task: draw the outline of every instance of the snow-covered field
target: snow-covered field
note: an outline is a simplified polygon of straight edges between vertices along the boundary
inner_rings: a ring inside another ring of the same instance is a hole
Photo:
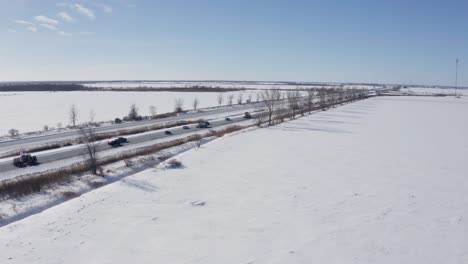
[[[377,97],[275,126],[223,138],[176,157],[184,163],[183,169],[166,169],[162,166],[142,172],[0,229],[0,262],[13,263],[328,263],[468,263],[468,177],[468,162],[467,120],[468,98]]]
[[[451,95],[457,93],[457,95],[464,96],[468,96],[468,89],[460,89],[454,90],[456,89],[436,88],[418,88],[410,87],[408,88],[402,88],[400,92],[404,92],[414,94],[430,95],[439,94],[449,94]]]
[[[223,88],[229,88],[242,89],[242,88],[259,90],[266,89],[295,89],[299,87],[302,88],[318,88],[322,87],[326,88],[331,87],[339,87],[343,84],[335,83],[298,83],[272,82],[246,82],[238,81],[234,82],[224,81],[208,81],[204,82],[200,81],[199,82],[189,81],[145,81],[135,82],[125,81],[123,82],[106,82],[86,83],[82,84],[85,86],[99,88],[110,88],[114,89],[123,88],[137,88],[141,87],[162,88],[188,88],[196,86]],[[344,84],[343,88],[349,88],[370,89],[379,88],[372,85],[364,85]]]
[[[146,81],[144,82],[107,82],[87,83],[83,84],[84,86],[102,88],[133,88],[144,87],[159,88],[186,87],[201,86],[210,87],[233,88],[241,88],[254,89],[258,90],[275,88],[282,89],[296,89],[297,85],[288,84],[284,83],[272,82],[212,82],[209,81],[205,82],[181,81]]]
[[[20,92],[10,93],[0,92],[0,136],[7,134],[8,130],[12,128],[18,129],[21,133],[26,132],[42,130],[44,125],[51,127],[56,127],[58,122],[65,126],[69,125],[69,111],[72,104],[75,104],[79,112],[79,122],[89,122],[91,109],[95,112],[95,121],[107,121],[127,115],[131,104],[135,103],[139,109],[140,114],[145,115],[149,115],[149,107],[152,105],[156,107],[158,113],[166,113],[174,110],[174,100],[181,97],[184,101],[184,108],[191,109],[194,98],[199,98],[199,107],[209,107],[218,105],[217,101],[218,93],[198,93],[184,92],[180,93],[172,92]],[[243,92],[244,101],[250,92]],[[225,102],[229,93],[223,93]],[[240,92],[233,92],[236,98]]]
[[[127,115],[131,104],[136,103],[142,115],[150,115],[149,106],[155,106],[159,114],[173,111],[175,98],[180,98],[184,99],[184,108],[191,109],[194,98],[198,98],[200,102],[199,107],[210,107],[218,105],[218,93],[176,92],[13,92],[0,92],[0,136],[6,135],[11,128],[17,129],[22,133],[43,130],[44,125],[55,128],[59,122],[64,127],[69,125],[69,110],[72,104],[76,105],[79,111],[79,122],[89,122],[91,118],[91,111],[94,111],[94,121],[107,121]],[[417,94],[428,95],[436,93],[453,93],[453,89],[421,88],[408,88],[401,91]],[[251,86],[248,88],[263,89],[274,87],[286,89],[294,89],[298,86],[279,85],[273,86],[270,82]],[[96,83],[97,86],[107,87],[107,85],[118,87],[139,87],[142,83],[126,83]],[[255,101],[258,91],[253,90],[242,92],[244,101],[250,94]],[[176,85],[172,83],[155,82],[151,83],[151,87],[165,87],[165,85]],[[225,105],[229,94],[233,94],[235,102],[240,92],[223,93]],[[459,90],[459,94],[468,96],[468,90]],[[348,88],[366,88],[362,86],[349,86]],[[227,84],[219,83],[223,87],[232,87]],[[205,83],[205,85],[215,85],[212,83]],[[196,83],[200,86],[204,83]]]

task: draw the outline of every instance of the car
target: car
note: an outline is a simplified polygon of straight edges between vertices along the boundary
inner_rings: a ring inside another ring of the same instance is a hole
[[[228,117],[227,118],[226,116],[225,121],[233,121]]]
[[[116,138],[113,138],[107,141],[108,145],[112,146],[116,147],[114,146],[119,146],[123,143],[128,143],[128,139],[124,137],[120,137]]]
[[[203,122],[199,122],[197,126],[197,128],[208,128],[210,124],[210,122],[206,121],[201,121]]]
[[[181,127],[184,129],[190,129],[190,127],[185,125],[186,126]]]
[[[14,166],[19,167],[24,167],[28,165],[32,166],[38,164],[37,159],[37,157],[32,155],[29,153],[21,152],[19,156],[19,157],[13,159],[13,162]]]
[[[167,129],[164,133],[167,135],[172,135],[172,132],[168,130]]]
[[[124,137],[119,137],[116,139],[120,141],[120,143],[128,143],[128,139]]]
[[[249,112],[245,112],[244,115],[244,117],[242,118],[248,119],[252,118],[251,114]]]

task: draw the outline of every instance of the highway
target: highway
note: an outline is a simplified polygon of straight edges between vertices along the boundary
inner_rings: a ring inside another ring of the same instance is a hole
[[[202,118],[208,120],[214,116],[224,114],[229,117],[229,113],[244,111],[252,111],[261,106],[261,103],[251,103],[248,104],[228,106],[217,108],[203,109],[200,111],[181,114],[176,116],[158,119],[148,119],[140,121],[128,122],[103,126],[94,128],[96,133],[113,132],[120,130],[136,128],[185,120],[194,120]],[[81,136],[79,130],[71,130],[73,131],[68,131],[31,137],[23,138],[0,142],[0,148],[3,152],[13,150],[17,150],[29,148],[33,146],[38,146],[50,143],[63,141],[78,138]]]
[[[125,147],[135,145],[154,140],[166,138],[170,140],[171,137],[175,138],[176,136],[186,134],[192,134],[197,131],[200,132],[209,132],[209,128],[215,128],[230,124],[235,124],[246,120],[242,116],[238,115],[230,117],[232,121],[227,121],[223,118],[214,121],[210,121],[211,125],[207,128],[197,128],[196,124],[188,125],[189,129],[184,129],[180,126],[167,129],[158,130],[153,133],[145,133],[132,135],[129,139],[129,143],[124,143],[119,147],[113,147],[108,145],[106,139],[98,144],[98,152],[106,151],[115,148],[130,149]],[[85,155],[86,152],[84,144],[77,147],[68,147],[51,152],[46,152],[42,154],[35,154],[38,159],[38,166],[71,158]],[[13,165],[12,162],[13,158],[10,159],[4,159],[0,164],[0,181],[10,177],[2,176],[2,173],[8,172],[14,170],[27,170],[28,167],[19,168]],[[165,134],[165,131],[171,131],[171,135]]]

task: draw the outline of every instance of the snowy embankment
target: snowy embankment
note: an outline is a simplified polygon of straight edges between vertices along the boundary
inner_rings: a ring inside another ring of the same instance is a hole
[[[122,179],[128,176],[152,167],[158,164],[163,160],[193,148],[197,147],[197,142],[190,142],[181,145],[165,149],[156,153],[151,154],[120,161],[107,165],[101,166],[106,176],[98,176],[88,173],[70,176],[66,182],[58,182],[49,186],[40,192],[20,197],[0,201],[0,227],[38,213],[85,193],[105,185]],[[206,144],[217,137],[210,137],[202,140],[201,145]]]
[[[319,113],[277,126],[226,137],[178,156],[185,166],[181,169],[166,169],[162,166],[142,172],[0,229],[0,261],[10,263],[297,263],[468,263],[468,184],[466,159],[468,152],[466,115],[468,104],[467,98],[378,97]]]

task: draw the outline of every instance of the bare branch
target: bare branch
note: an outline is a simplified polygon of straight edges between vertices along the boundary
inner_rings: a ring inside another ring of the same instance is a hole
[[[77,108],[76,108],[75,104],[73,104],[70,109],[69,114],[70,124],[71,122],[72,127],[76,127],[76,124],[78,120],[78,113],[79,113]]]
[[[218,106],[221,106],[223,102],[223,94],[221,93],[219,93],[217,98]]]
[[[268,117],[268,124],[272,126],[272,121],[273,115],[276,109],[279,104],[279,102],[281,95],[280,91],[277,89],[268,89],[263,91],[260,95],[261,98],[264,104],[267,109]]]
[[[174,110],[179,113],[183,111],[183,107],[184,101],[182,98],[176,98],[174,101]]]
[[[197,110],[199,103],[199,99],[198,98],[194,98],[192,105],[194,110]]]
[[[80,128],[81,139],[85,146],[86,150],[86,154],[88,158],[89,169],[91,170],[94,175],[97,175],[98,167],[97,157],[98,149],[98,144],[96,141],[96,135],[94,129],[91,127],[87,128]]]

